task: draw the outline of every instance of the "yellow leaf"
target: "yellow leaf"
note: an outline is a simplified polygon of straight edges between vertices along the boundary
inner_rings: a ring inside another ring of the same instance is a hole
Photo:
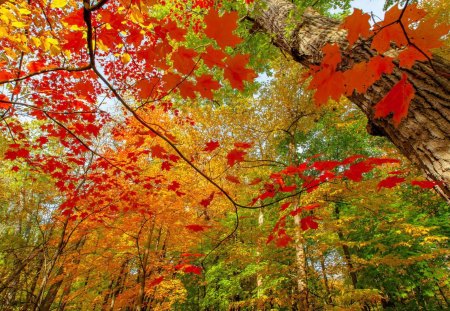
[[[66,6],[68,1],[69,0],[53,0],[51,4],[51,8],[62,8]]]
[[[121,60],[123,64],[127,64],[131,59],[131,57],[128,53],[124,53],[123,55],[122,53]]]
[[[15,22],[12,22],[12,26],[16,27],[17,28],[22,28],[26,27],[26,24],[22,22],[17,21],[13,21]]]
[[[31,14],[31,10],[30,12],[29,10],[24,8],[20,8],[19,10],[20,14],[25,15],[29,15]]]

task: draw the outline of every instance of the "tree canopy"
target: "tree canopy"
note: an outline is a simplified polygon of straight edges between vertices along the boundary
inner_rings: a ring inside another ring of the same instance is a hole
[[[384,19],[350,8],[350,1],[310,1],[116,0],[41,0],[33,1],[0,1],[0,153],[2,160],[0,183],[0,304],[11,310],[313,310],[332,308],[375,310],[386,308],[401,310],[448,308],[449,171],[450,140],[447,26],[444,0],[434,4],[405,1],[400,4],[387,3]]]

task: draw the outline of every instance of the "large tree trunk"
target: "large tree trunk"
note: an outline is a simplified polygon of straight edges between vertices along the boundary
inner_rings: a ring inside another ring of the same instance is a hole
[[[443,181],[438,190],[445,199],[450,202],[450,87],[449,79],[450,73],[449,61],[437,56],[433,56],[433,67],[427,62],[417,63],[411,70],[395,69],[393,75],[385,75],[364,94],[355,94],[349,97],[367,116],[369,133],[388,137],[400,151],[421,169],[429,179]],[[297,10],[294,4],[285,0],[266,0],[259,3],[254,12],[254,18],[255,26],[272,36],[273,43],[286,53],[292,55],[293,59],[305,66],[313,64],[319,64],[322,58],[321,48],[327,43],[337,43],[342,47],[346,47],[346,31],[338,29],[339,22],[321,15],[310,9],[301,14]],[[409,82],[414,86],[416,94],[410,105],[408,116],[401,123],[398,127],[394,127],[390,118],[374,119],[374,107],[401,77],[403,72],[407,74]],[[360,42],[350,53],[343,56],[343,63],[350,65],[368,59],[377,52],[370,49],[370,42]]]

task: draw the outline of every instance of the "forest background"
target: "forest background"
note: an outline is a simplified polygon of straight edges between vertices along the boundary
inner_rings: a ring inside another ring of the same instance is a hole
[[[349,90],[336,94],[335,82],[317,83],[320,73],[337,66],[345,52],[335,46],[321,47],[324,57],[307,69],[273,43],[277,40],[255,25],[253,1],[145,0],[76,1],[72,0],[0,1],[0,114],[1,118],[0,151],[0,310],[436,310],[449,309],[449,207],[445,194],[445,180],[427,175],[404,156],[387,138],[367,134],[367,116],[347,98]],[[412,31],[428,24],[437,35],[427,39],[437,56],[448,60],[447,27],[449,6],[445,0],[417,2],[382,3],[397,20],[402,13],[410,19]],[[349,46],[370,35],[348,22],[359,15],[357,24],[383,25],[381,13],[366,15],[352,10],[350,1],[304,1],[292,1],[303,15],[312,6],[318,13],[346,22]],[[432,63],[431,52],[420,46],[400,62]],[[408,117],[408,107],[405,115],[393,110],[378,118],[401,128]],[[416,42],[412,37],[401,47],[397,28],[388,39],[394,49],[406,50]],[[399,75],[400,93],[412,98],[408,81]],[[355,84],[355,92],[365,93],[371,86]],[[351,81],[366,80],[355,74]]]

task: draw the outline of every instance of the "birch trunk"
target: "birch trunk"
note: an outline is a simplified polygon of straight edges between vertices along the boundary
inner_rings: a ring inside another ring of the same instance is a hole
[[[385,75],[364,94],[355,94],[349,97],[366,115],[368,119],[368,132],[373,135],[386,136],[399,150],[422,170],[426,174],[427,178],[445,182],[437,189],[446,200],[450,202],[450,85],[449,81],[450,71],[449,61],[437,56],[433,56],[433,67],[424,62],[419,62],[411,70],[404,70],[397,67],[392,75]],[[254,16],[250,18],[254,21],[255,27],[271,35],[273,43],[285,53],[290,54],[294,60],[305,66],[313,64],[319,64],[322,58],[321,48],[327,43],[336,43],[342,46],[346,46],[346,31],[338,29],[339,22],[321,15],[310,9],[301,14],[297,10],[294,4],[285,0],[266,0],[259,3],[254,12]],[[396,129],[389,118],[374,119],[374,105],[380,101],[384,96],[400,79],[403,72],[407,74],[409,82],[414,86],[416,94],[410,106],[408,115]],[[370,47],[370,42],[361,40],[349,55],[343,55],[343,64],[350,66],[355,63],[365,60],[376,53]]]

